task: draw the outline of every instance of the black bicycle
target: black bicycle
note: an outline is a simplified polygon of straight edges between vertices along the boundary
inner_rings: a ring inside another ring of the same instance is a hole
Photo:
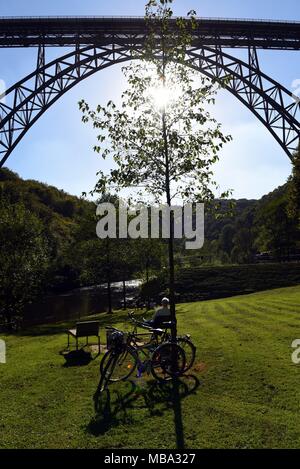
[[[100,381],[98,387],[98,391],[103,391],[107,386],[110,383],[128,379],[136,369],[139,375],[143,372],[152,373],[153,377],[160,381],[167,381],[175,377],[179,377],[184,373],[186,364],[185,359],[185,352],[177,343],[165,342],[157,345],[150,341],[147,343],[140,343],[141,337],[145,335],[132,332],[127,334],[113,327],[108,327],[109,335],[108,345],[109,349],[103,357],[100,363]]]
[[[156,346],[165,342],[171,342],[171,335],[170,330],[172,325],[171,321],[163,322],[159,328],[152,328],[148,326],[145,320],[141,321],[137,320],[134,316],[134,311],[128,313],[129,320],[135,325],[134,333],[137,333],[137,327],[140,327],[144,329],[149,329],[153,332],[149,343],[152,343]],[[176,337],[176,343],[184,350],[185,354],[186,363],[184,372],[188,371],[193,365],[195,360],[196,354],[196,347],[193,343],[189,334],[181,335]]]

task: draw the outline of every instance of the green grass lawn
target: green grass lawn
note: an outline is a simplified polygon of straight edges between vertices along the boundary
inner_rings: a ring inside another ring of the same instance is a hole
[[[178,310],[179,332],[190,332],[198,348],[195,367],[181,382],[165,386],[156,386],[152,379],[138,380],[111,386],[109,395],[105,393],[94,408],[93,396],[99,378],[99,357],[85,366],[64,367],[65,359],[58,353],[66,344],[65,325],[45,326],[22,335],[2,337],[7,341],[7,364],[0,366],[0,448],[177,448],[262,448],[300,447],[300,398],[299,389],[300,367],[291,362],[291,342],[300,336],[300,285],[238,297],[179,305]],[[123,327],[125,314],[118,313],[110,317],[101,315],[102,325],[109,322]]]

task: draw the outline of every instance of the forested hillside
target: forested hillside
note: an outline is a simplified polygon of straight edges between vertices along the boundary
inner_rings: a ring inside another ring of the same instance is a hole
[[[251,263],[261,259],[267,259],[275,261],[288,261],[299,257],[300,251],[300,238],[299,221],[295,215],[289,215],[289,211],[291,180],[284,185],[279,187],[259,200],[235,200],[235,207],[233,215],[216,218],[212,215],[206,216],[205,229],[205,245],[200,255],[205,263],[236,264]],[[223,203],[223,210],[226,211],[226,203]]]
[[[138,277],[148,280],[152,277],[163,276],[166,269],[166,242],[149,240],[101,240],[96,237],[95,229],[96,225],[95,204],[84,199],[73,196],[52,186],[32,180],[24,180],[10,170],[5,168],[0,170],[0,309],[8,319],[29,302],[40,295],[50,291],[62,291],[77,287]],[[261,261],[267,260],[280,261],[294,260],[299,254],[299,221],[294,211],[295,204],[291,206],[291,200],[298,200],[290,181],[257,201],[243,199],[234,201],[233,213],[229,213],[230,201],[223,202],[218,213],[210,211],[206,213],[205,224],[205,244],[201,250],[189,251],[184,248],[184,240],[177,240],[175,248],[177,272],[181,269],[223,265],[236,264],[249,264]]]

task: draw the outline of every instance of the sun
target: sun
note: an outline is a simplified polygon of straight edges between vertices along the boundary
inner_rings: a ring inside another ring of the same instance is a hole
[[[154,87],[150,89],[150,94],[154,102],[156,108],[165,108],[169,104],[171,97],[170,90],[165,87],[161,86],[159,87]]]
[[[150,87],[149,93],[151,97],[156,108],[160,109],[164,109],[173,103],[178,99],[180,95],[180,91],[179,87],[156,86],[151,88]]]

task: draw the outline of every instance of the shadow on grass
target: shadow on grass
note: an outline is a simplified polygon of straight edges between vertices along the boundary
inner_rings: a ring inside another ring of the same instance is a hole
[[[89,364],[93,359],[91,352],[86,351],[82,349],[71,351],[70,351],[66,353],[61,353],[61,354],[65,359],[66,360],[63,366],[64,367],[84,366]]]
[[[136,382],[132,380],[127,381],[121,389],[116,388],[112,391],[108,388],[101,392],[94,395],[95,415],[87,427],[87,431],[96,437],[104,434],[112,428],[121,425],[139,424],[134,415],[134,409],[145,409],[149,412],[150,416],[163,416],[166,411],[173,411],[174,415],[174,423],[176,438],[176,448],[181,449],[185,448],[184,439],[184,431],[181,407],[181,401],[191,394],[195,393],[201,382],[193,375],[187,375],[179,379],[174,379],[166,383],[160,383],[156,381],[148,381],[145,387],[140,389]]]

